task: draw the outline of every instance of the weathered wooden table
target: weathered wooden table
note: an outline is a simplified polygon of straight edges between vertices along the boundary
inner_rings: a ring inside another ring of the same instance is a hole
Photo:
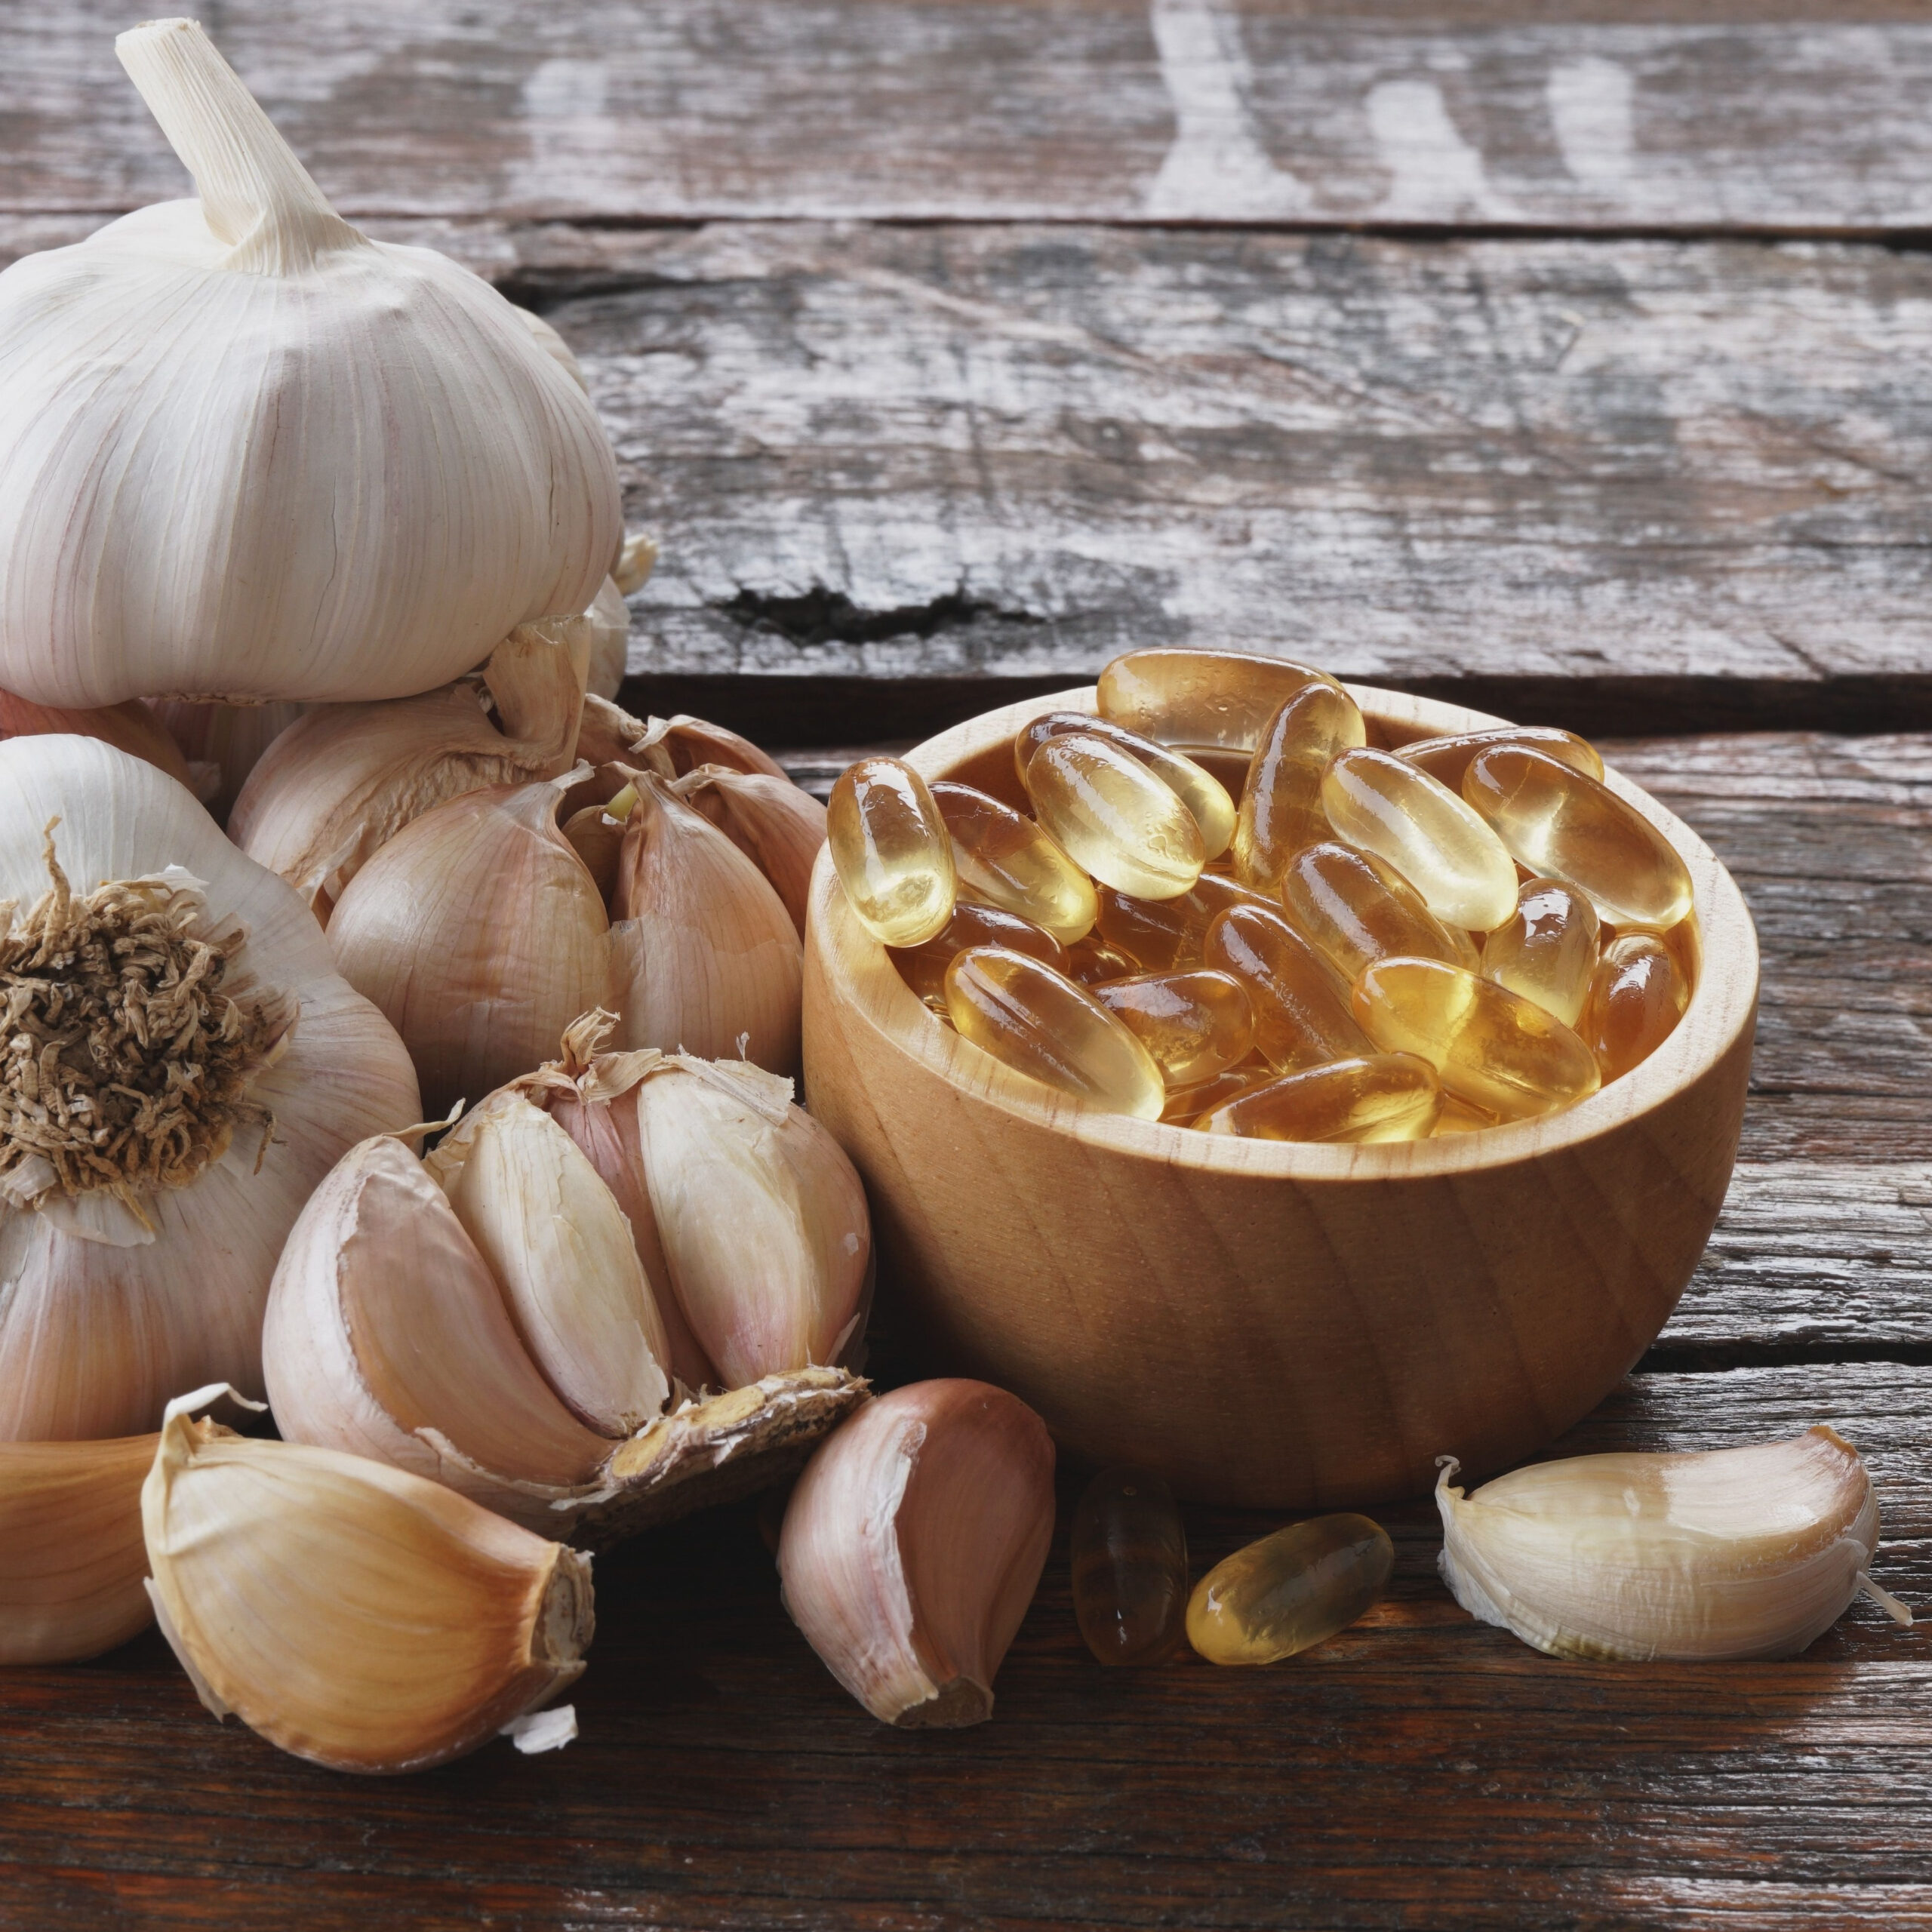
[[[1129,642],[1233,643],[1585,730],[1714,844],[1750,898],[1766,951],[1756,1076],[1735,1185],[1707,1258],[1666,1334],[1571,1447],[1719,1444],[1833,1422],[1867,1452],[1882,1490],[1886,1583],[1932,1606],[1932,565],[1922,485],[1932,451],[1932,22],[1918,0],[220,0],[204,17],[344,210],[377,232],[445,247],[549,316],[578,349],[623,460],[632,520],[662,533],[665,560],[633,619],[634,706],[703,710],[789,748],[821,779],[857,743],[907,738],[1021,691],[1075,681]],[[1467,1620],[1436,1583],[1430,1511],[1396,1511],[1397,1586],[1359,1628],[1269,1672],[1102,1672],[1075,1634],[1062,1545],[1001,1678],[995,1720],[966,1734],[894,1734],[852,1705],[789,1626],[750,1511],[689,1524],[598,1561],[599,1633],[571,1749],[527,1761],[500,1746],[435,1775],[375,1784],[322,1774],[209,1718],[153,1635],[88,1666],[10,1673],[0,1689],[0,1922],[9,1927],[749,1927],[1932,1924],[1932,1641],[1859,1608],[1798,1662],[1686,1669],[1558,1664]],[[8,254],[78,238],[111,214],[184,189],[110,47],[129,11],[75,1],[8,17],[0,91],[0,242]],[[1256,1520],[1194,1512],[1204,1562],[1256,1531]]]

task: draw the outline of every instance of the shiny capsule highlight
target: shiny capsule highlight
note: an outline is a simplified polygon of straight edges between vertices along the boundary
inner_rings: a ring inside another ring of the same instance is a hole
[[[1647,1058],[1675,1029],[1688,1004],[1690,987],[1678,961],[1662,938],[1649,932],[1619,935],[1607,946],[1590,983],[1582,1030],[1604,1083],[1618,1078]]]
[[[1603,777],[1601,757],[1589,742],[1574,734],[1555,727],[1507,726],[1467,733],[1444,735],[1414,741],[1401,747],[1395,755],[1422,770],[1459,795],[1468,765],[1478,754],[1494,746],[1512,746],[1537,750],[1598,781]]]
[[[1589,899],[1558,880],[1533,878],[1518,886],[1516,911],[1506,924],[1489,934],[1481,952],[1481,977],[1533,1001],[1570,1027],[1577,1026],[1597,962],[1600,924]]]
[[[1097,694],[1100,715],[1132,731],[1164,743],[1253,749],[1275,712],[1309,682],[1336,683],[1327,674],[1289,660],[1244,654],[1155,648],[1128,653],[1112,660],[1100,673]]]
[[[1100,738],[1125,752],[1158,777],[1180,798],[1196,822],[1207,859],[1212,860],[1226,849],[1235,829],[1235,808],[1233,798],[1218,778],[1182,752],[1104,719],[1080,712],[1053,712],[1033,721],[1014,737],[1015,764],[1023,785],[1034,752],[1049,738],[1078,731]]]
[[[1132,1032],[1156,1063],[1168,1088],[1192,1086],[1208,1081],[1247,1059],[1254,1044],[1253,1008],[1241,983],[1224,972],[1197,968],[1137,975],[1104,981],[1091,988],[1094,996]]]
[[[1085,874],[1036,823],[981,790],[949,780],[934,784],[931,794],[951,840],[952,860],[960,893],[1020,915],[1051,933],[1064,946],[1075,943],[1092,929],[1097,909],[1094,886]]]
[[[1329,838],[1330,829],[1322,801],[1323,774],[1337,754],[1366,745],[1366,724],[1358,707],[1337,686],[1319,682],[1308,684],[1287,700],[1269,719],[1243,780],[1232,849],[1235,876],[1244,885],[1272,897],[1278,896],[1287,865],[1297,850]]]
[[[1237,903],[1269,906],[1269,902],[1224,876],[1204,872],[1188,892],[1168,900],[1143,900],[1103,887],[1099,889],[1097,931],[1109,946],[1137,960],[1141,970],[1163,971],[1200,964],[1208,928],[1220,912]]]
[[[872,934],[890,947],[915,947],[936,936],[952,915],[956,889],[951,840],[925,780],[909,765],[897,759],[874,756],[855,761],[835,781],[827,805],[826,836],[837,875],[854,914]]]
[[[1070,733],[1046,740],[1029,761],[1026,786],[1040,826],[1094,880],[1137,897],[1156,900],[1178,897],[1195,884],[1206,859],[1205,847],[1194,817],[1171,789],[1128,752],[1091,733]]]
[[[1393,1544],[1384,1529],[1367,1516],[1345,1513],[1323,1516],[1291,1526],[1249,1545],[1214,1567],[1196,1586],[1187,1607],[1186,1632],[1193,1649],[1212,1663],[1261,1666],[1306,1650],[1355,1623],[1371,1608],[1385,1589],[1393,1566]]]
[[[1277,1071],[1288,1072],[1372,1054],[1376,1049],[1352,1016],[1349,987],[1331,963],[1281,915],[1261,904],[1231,906],[1210,926],[1201,955],[1207,964],[1233,977],[1245,991],[1253,1013],[1255,1047]]]
[[[1318,1066],[1250,1089],[1198,1117],[1194,1124],[1209,1134],[1278,1141],[1367,1143],[1428,1138],[1438,1120],[1444,1096],[1438,1078],[1426,1061],[1400,1054],[1354,1058]]]
[[[1309,846],[1294,855],[1284,875],[1281,897],[1291,921],[1351,980],[1371,961],[1390,956],[1427,957],[1473,970],[1479,956],[1467,933],[1438,921],[1413,888],[1391,868],[1369,854],[1331,841]]]
[[[923,1001],[944,1008],[944,977],[946,968],[958,952],[973,946],[994,946],[1023,953],[1063,972],[1066,952],[1050,933],[1028,920],[995,907],[962,900],[956,903],[952,918],[937,937],[915,949],[892,949],[890,955],[903,982]]]
[[[1076,1620],[1090,1651],[1103,1666],[1131,1666],[1157,1664],[1179,1650],[1185,1638],[1189,1575],[1185,1527],[1171,1493],[1162,1479],[1146,1472],[1112,1467],[1099,1472],[1087,1486],[1075,1511],[1071,1538],[1072,1583]]]

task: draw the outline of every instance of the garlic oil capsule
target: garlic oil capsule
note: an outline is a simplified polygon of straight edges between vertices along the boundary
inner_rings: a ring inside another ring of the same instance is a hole
[[[1604,921],[1665,930],[1677,924],[1691,909],[1694,891],[1687,868],[1670,843],[1642,814],[1602,784],[1537,749],[1498,746],[1481,752],[1471,761],[1463,779],[1464,797],[1490,823],[1515,860],[1534,875],[1558,877],[1587,894]]]
[[[1601,758],[1591,743],[1574,734],[1555,727],[1509,726],[1412,741],[1395,754],[1406,763],[1413,764],[1460,795],[1468,765],[1478,754],[1494,746],[1514,746],[1538,750],[1598,781],[1604,774]]]
[[[1278,1071],[1263,1061],[1252,1057],[1241,1065],[1195,1085],[1169,1089],[1161,1118],[1170,1125],[1198,1126],[1204,1116],[1242,1094],[1278,1080]]]
[[[1282,878],[1281,899],[1291,921],[1350,979],[1373,960],[1392,956],[1433,958],[1473,971],[1479,957],[1467,934],[1438,921],[1411,886],[1389,866],[1367,854],[1332,841],[1309,846],[1294,855]]]
[[[1444,1100],[1441,1083],[1428,1063],[1410,1054],[1377,1054],[1321,1065],[1248,1090],[1198,1117],[1194,1124],[1204,1132],[1247,1138],[1305,1142],[1375,1143],[1426,1138],[1435,1126]]]
[[[891,949],[890,956],[902,980],[921,999],[945,1010],[944,978],[946,968],[958,953],[971,946],[994,946],[1023,953],[1061,971],[1066,971],[1066,952],[1051,934],[1029,920],[1000,909],[962,900],[956,903],[952,918],[939,934],[918,948]]]
[[[1341,752],[1331,761],[1321,780],[1321,798],[1328,821],[1340,838],[1385,860],[1413,886],[1434,915],[1448,926],[1485,933],[1506,922],[1516,908],[1516,875],[1514,864],[1500,840],[1469,805],[1426,773],[1385,752],[1362,748]]]
[[[1097,935],[1091,935],[1066,950],[1065,962],[1058,968],[1069,979],[1088,989],[1115,979],[1129,977],[1141,969],[1141,962],[1102,941]]]
[[[974,786],[943,780],[931,789],[950,838],[954,866],[961,892],[1044,927],[1063,946],[1075,944],[1092,929],[1097,911],[1094,885],[1038,823]]]
[[[1207,931],[1217,914],[1235,904],[1248,904],[1277,910],[1268,900],[1222,875],[1204,872],[1192,889],[1174,900],[1143,900],[1103,886],[1099,891],[1098,934],[1109,946],[1139,961],[1139,971],[1168,971],[1200,964]]]
[[[828,806],[826,832],[837,873],[854,912],[873,936],[890,947],[916,946],[935,937],[952,915],[957,889],[952,844],[947,829],[924,778],[900,760],[876,756],[859,760],[841,774],[832,789]]]
[[[1112,1111],[1153,1121],[1160,1116],[1166,1091],[1159,1068],[1131,1031],[1084,989],[1039,961],[998,948],[973,948],[959,955],[946,971],[946,991],[949,1011],[959,1035],[1017,1072],[1073,1097]]]
[[[1026,785],[1039,824],[1069,857],[1098,881],[1142,898],[1172,899],[1188,891],[1199,877],[1207,855],[1200,829],[1192,814],[1171,789],[1130,754],[1091,733],[1072,733],[1049,739],[1038,749],[1029,764]]]
[[[1100,737],[1130,754],[1169,786],[1187,807],[1201,832],[1206,856],[1211,860],[1226,851],[1233,835],[1235,816],[1234,797],[1220,780],[1183,753],[1107,721],[1080,712],[1055,712],[1035,720],[1014,737],[1015,766],[1023,785],[1032,754],[1048,738],[1077,731]]]
[[[1155,1061],[1168,1088],[1198,1084],[1247,1059],[1254,1044],[1254,1020],[1250,1001],[1241,983],[1228,974],[1211,970],[1195,969],[1128,977],[1102,983],[1094,988],[1094,996],[1127,1026]]]
[[[1558,880],[1533,878],[1519,886],[1514,916],[1487,937],[1481,957],[1481,976],[1534,1001],[1573,1029],[1577,1026],[1596,967],[1599,923],[1589,900]]]
[[[1675,1029],[1688,1003],[1690,989],[1676,958],[1658,936],[1641,932],[1620,935],[1607,947],[1589,984],[1582,1031],[1605,1082],[1617,1079],[1646,1059]]]
[[[1097,704],[1100,716],[1161,743],[1252,749],[1278,709],[1307,684],[1335,684],[1327,674],[1288,660],[1231,653],[1155,648],[1128,653],[1109,663],[1097,681]]]
[[[1412,1054],[1431,1063],[1447,1091],[1506,1121],[1537,1117],[1571,1104],[1595,1091],[1600,1081],[1596,1063],[1584,1041],[1541,1007],[1471,972],[1430,959],[1398,958],[1372,962],[1355,981],[1353,995],[1354,1017],[1385,1054]]]
[[[1247,887],[1273,896],[1278,894],[1287,866],[1296,851],[1329,837],[1329,823],[1322,802],[1322,775],[1337,754],[1366,744],[1365,724],[1360,710],[1343,691],[1326,683],[1315,682],[1297,692],[1270,719],[1243,780],[1232,850],[1235,877]]]
[[[1324,1516],[1291,1526],[1247,1546],[1216,1566],[1196,1586],[1187,1609],[1186,1628],[1190,1644],[1207,1661],[1224,1665],[1263,1665],[1312,1647],[1358,1620],[1380,1596],[1393,1567],[1393,1545],[1386,1531],[1369,1518],[1350,1513]]]
[[[1277,1071],[1288,1072],[1374,1053],[1374,1045],[1352,1017],[1348,988],[1330,963],[1280,914],[1258,905],[1233,906],[1217,917],[1209,930],[1203,955],[1209,965],[1234,977],[1245,991],[1254,1013],[1255,1047]]]
[[[1129,1666],[1157,1663],[1177,1651],[1184,1638],[1189,1577],[1184,1526],[1170,1489],[1160,1478],[1143,1471],[1113,1467],[1102,1471],[1089,1483],[1075,1511],[1070,1549],[1073,1598],[1078,1626],[1091,1652],[1104,1666]]]

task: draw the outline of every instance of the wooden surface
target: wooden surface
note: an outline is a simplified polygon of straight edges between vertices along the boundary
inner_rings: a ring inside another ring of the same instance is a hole
[[[387,237],[441,245],[549,312],[579,346],[623,462],[632,515],[665,537],[659,579],[634,601],[632,708],[691,700],[752,724],[821,783],[854,746],[915,734],[1092,671],[1119,641],[1263,640],[1384,681],[1627,738],[1605,752],[1712,844],[1752,903],[1764,949],[1763,1004],[1740,1161],[1710,1250],[1663,1337],[1572,1446],[1700,1446],[1835,1423],[1870,1455],[1884,1509],[1881,1577],[1932,1610],[1932,711],[1923,478],[1927,475],[1932,27],[1918,0],[1451,0],[1210,6],[1197,0],[463,0],[224,1],[204,16],[348,211]],[[1058,1545],[985,1727],[950,1736],[883,1731],[844,1697],[786,1621],[750,1509],[682,1525],[598,1560],[599,1622],[575,1746],[528,1761],[500,1745],[429,1777],[366,1785],[315,1771],[208,1717],[152,1634],[97,1663],[0,1681],[0,1926],[78,1927],[952,1927],[1932,1925],[1932,1640],[1860,1608],[1796,1663],[1686,1670],[1559,1664],[1466,1620],[1435,1582],[1429,1512],[1404,1508],[1392,1593],[1356,1630],[1271,1671],[1102,1673],[1078,1643]],[[183,181],[111,56],[126,14],[86,0],[9,19],[0,97],[0,256],[63,242]],[[1192,1512],[1198,1564],[1270,1521]],[[875,1328],[884,1369],[910,1369],[884,1283]]]

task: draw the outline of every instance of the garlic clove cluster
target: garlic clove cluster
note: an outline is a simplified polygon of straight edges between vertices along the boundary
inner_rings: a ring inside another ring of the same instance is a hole
[[[750,740],[729,729],[684,713],[666,718],[651,717],[629,747],[649,767],[666,777],[682,777],[706,764],[790,781],[782,765]]]
[[[1012,1395],[980,1382],[944,1380],[909,1385],[869,1402],[817,1451],[789,1499],[780,1540],[779,1561],[785,1607],[835,1677],[877,1718],[904,1726],[958,1727],[982,1721],[992,1715],[994,1678],[1032,1600],[1051,1543],[1054,1519],[1054,1446],[1039,1417]]]
[[[819,851],[826,843],[826,808],[788,777],[742,772],[720,764],[698,765],[672,784],[669,789],[712,823],[754,863],[777,891],[801,939],[804,936],[811,876]]]
[[[1441,1572],[1463,1607],[1553,1656],[1695,1661],[1787,1657],[1806,1649],[1863,1592],[1906,1624],[1912,1614],[1872,1582],[1868,1571],[1877,1546],[1878,1507],[1867,1470],[1857,1451],[1829,1427],[1817,1426],[1794,1439],[1712,1451],[1595,1455],[1530,1466],[1495,1479],[1467,1496],[1450,1484],[1457,1464],[1444,1457],[1435,1494],[1445,1533]]]
[[[440,1484],[367,1459],[294,1444],[243,1438],[188,1414],[217,1392],[208,1389],[170,1404],[140,1500],[154,1604],[164,1632],[207,1706],[220,1718],[232,1713],[278,1747],[334,1770],[399,1773],[431,1767],[473,1749],[551,1700],[580,1674],[593,1626],[589,1558],[517,1526]]]

